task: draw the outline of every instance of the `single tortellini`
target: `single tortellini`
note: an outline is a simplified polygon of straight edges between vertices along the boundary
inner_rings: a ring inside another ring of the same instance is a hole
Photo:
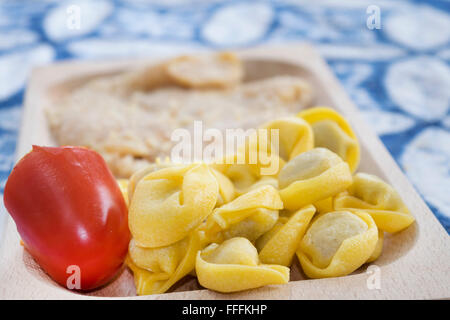
[[[278,210],[283,209],[283,204],[276,189],[269,185],[265,185],[240,196],[224,206],[215,209],[213,213],[206,222],[207,234],[214,236],[220,232],[221,239],[227,239],[235,237],[244,237],[253,242],[255,240],[274,226],[278,219]]]
[[[290,266],[300,241],[302,238],[316,210],[314,206],[309,205],[294,213],[282,223],[276,227],[276,231],[271,233],[270,238],[267,238],[259,242],[260,247],[257,246],[259,250],[259,258],[263,263]]]
[[[280,192],[285,208],[292,211],[317,202],[332,196],[347,189],[352,184],[352,176],[348,164],[344,162],[341,158],[331,151],[324,148],[316,148],[299,155],[291,160],[282,168],[278,177]]]
[[[214,243],[203,250],[197,253],[196,264],[195,268],[199,283],[204,287],[213,290],[226,293],[239,291],[261,287],[266,285],[279,284],[286,284],[289,280],[289,268],[278,265],[271,265],[261,264],[258,258],[258,252],[248,239],[239,237],[227,240],[219,245]]]
[[[138,246],[151,248],[167,246],[185,238],[189,233],[211,214],[216,204],[218,196],[218,184],[216,178],[206,164],[193,164],[170,167],[153,172],[147,175],[138,182],[129,209],[129,224],[131,233]]]
[[[195,266],[196,254],[205,247],[208,243],[199,227],[186,238],[168,247],[162,248],[156,248],[154,252],[148,251],[153,249],[138,248],[134,243],[127,257],[126,263],[133,273],[137,294],[141,295],[158,294],[163,293],[170,289],[174,284],[194,270]]]
[[[349,274],[357,269],[371,257],[376,248],[378,239],[378,230],[374,221],[369,214],[362,211],[358,211],[353,213],[346,211],[335,211],[323,215],[313,222],[303,238],[297,251],[297,256],[306,275],[311,278],[319,278],[343,276]]]
[[[327,107],[317,107],[302,111],[297,115],[310,124],[314,133],[314,146],[326,148],[338,154],[342,159],[348,163],[352,172],[355,172],[359,164],[360,158],[360,150],[359,143],[355,134],[347,120],[334,110]]]
[[[314,146],[313,132],[310,125],[302,119],[297,117],[286,117],[275,120],[269,122],[260,127],[255,133],[248,138],[247,148],[254,152],[260,152],[275,153],[279,155],[284,161],[288,161],[297,155],[313,148]],[[271,138],[275,138],[275,141]]]
[[[370,214],[375,221],[379,229],[388,232],[397,232],[406,228],[414,222],[414,217],[410,214],[408,209],[395,189],[376,176],[364,173],[357,173],[353,179],[353,184],[349,187],[347,191],[341,193],[334,198],[334,209],[339,210],[344,208],[351,209],[363,209]]]

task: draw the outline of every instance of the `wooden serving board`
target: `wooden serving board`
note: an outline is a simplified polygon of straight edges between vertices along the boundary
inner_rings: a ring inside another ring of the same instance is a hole
[[[136,297],[132,274],[125,268],[114,281],[101,289],[82,295],[59,286],[46,275],[19,243],[19,237],[13,220],[8,216],[0,253],[0,299],[74,299],[106,297],[130,297],[142,299],[366,299],[433,299],[450,298],[450,238],[433,214],[417,193],[368,124],[363,119],[324,61],[310,45],[290,45],[275,47],[263,47],[237,51],[245,63],[246,81],[279,75],[298,75],[306,78],[314,86],[317,98],[314,104],[331,106],[343,114],[349,120],[360,140],[362,153],[359,171],[376,174],[394,186],[410,209],[417,222],[400,233],[387,235],[382,256],[374,264],[379,267],[367,272],[368,265],[363,266],[353,274],[345,277],[314,280],[306,279],[296,261],[291,272],[291,282],[285,285],[271,286],[234,294],[221,294],[200,288],[195,279],[184,279],[172,292],[159,295]],[[17,160],[30,150],[32,144],[45,145],[54,145],[45,118],[43,107],[90,78],[156,62],[156,60],[134,60],[107,62],[67,62],[34,69],[28,84],[17,153]],[[375,275],[381,282],[379,290],[369,285]]]

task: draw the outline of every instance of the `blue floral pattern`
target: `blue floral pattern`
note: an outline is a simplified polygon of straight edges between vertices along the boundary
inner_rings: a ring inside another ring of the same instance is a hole
[[[166,56],[197,50],[232,48],[264,44],[309,41],[316,45],[361,111],[449,233],[450,230],[450,1],[418,1],[332,0],[318,1],[292,0],[276,1],[198,0],[139,0],[125,1],[117,0],[19,1],[7,0],[0,3],[0,194],[12,167],[26,80],[32,67],[61,59],[106,58],[132,56]],[[67,28],[68,8],[74,5],[80,9],[80,29]],[[368,7],[376,5],[380,11],[380,29],[369,29],[365,23],[370,15]]]

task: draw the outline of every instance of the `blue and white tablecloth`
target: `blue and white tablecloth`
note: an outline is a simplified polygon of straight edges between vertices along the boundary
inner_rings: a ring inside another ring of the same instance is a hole
[[[130,1],[94,0],[44,1],[10,1],[0,2],[0,194],[12,167],[26,80],[32,66],[63,59],[171,55],[194,50],[232,48],[269,43],[308,41],[315,43],[354,101],[449,233],[450,230],[450,1],[390,1],[360,0],[296,1],[176,0]],[[380,13],[379,28],[368,28],[367,20],[373,24],[376,10]],[[73,21],[79,11],[81,20]]]

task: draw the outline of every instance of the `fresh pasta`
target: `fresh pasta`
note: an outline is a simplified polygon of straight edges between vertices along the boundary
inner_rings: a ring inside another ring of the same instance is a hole
[[[210,169],[216,179],[218,184],[219,191],[217,200],[216,207],[219,207],[231,201],[235,198],[235,194],[236,194],[234,185],[233,184],[229,178],[220,172],[214,169]]]
[[[285,162],[278,155],[265,152],[258,152],[239,149],[241,150],[235,154],[226,157],[219,162],[213,163],[211,167],[226,176],[234,185],[236,196],[241,195],[253,189],[255,185],[263,185],[267,184],[274,185],[279,171],[284,165]]]
[[[334,277],[346,275],[352,272],[358,268],[370,258],[376,247],[378,239],[378,231],[375,223],[369,214],[359,211],[353,213],[345,211],[336,211],[325,214],[314,221],[302,240],[299,247],[297,254],[305,274],[309,277],[314,278]]]
[[[135,172],[130,178],[127,183],[127,199],[129,203],[131,202],[136,186],[140,180],[149,174],[160,169],[166,168],[174,165],[168,162],[164,162],[166,163],[155,163],[141,169]],[[125,179],[121,179],[122,181]]]
[[[352,176],[348,164],[343,161],[339,156],[327,149],[323,148],[316,148],[303,153],[290,160],[280,171],[279,178],[280,195],[286,208],[290,210],[295,210],[307,205],[327,198],[347,189],[352,184]]]
[[[212,163],[175,164],[168,161],[158,162],[137,172],[128,180],[118,180],[119,186],[129,205],[129,224],[133,238],[130,243],[126,263],[134,275],[136,290],[139,295],[164,293],[186,275],[195,276],[202,287],[223,293],[247,290],[267,285],[285,284],[289,281],[291,264],[297,258],[305,275],[310,278],[338,277],[348,275],[367,263],[373,262],[382,255],[385,232],[399,232],[414,223],[414,218],[394,188],[376,176],[365,173],[354,173],[359,163],[359,143],[348,122],[333,109],[320,107],[303,111],[296,117],[285,117],[263,124],[259,129],[278,130],[278,145],[274,144],[273,137],[261,131],[249,136],[236,152]],[[273,170],[263,171],[273,165],[270,161],[276,161]]]
[[[165,272],[154,272],[137,266],[129,254],[125,262],[133,273],[135,282],[136,290],[139,295],[145,295],[163,293],[170,289],[175,283],[193,271],[195,266],[195,261],[197,252],[205,247],[206,243],[201,230],[198,228],[190,234],[187,239],[188,243],[187,248],[184,253],[182,258],[176,266],[174,272],[170,274]],[[179,258],[179,252],[172,257]]]
[[[360,150],[358,141],[356,136],[346,119],[334,110],[327,107],[316,107],[301,112],[297,115],[303,119],[311,125],[314,135],[314,147],[320,147],[327,148],[339,155],[342,159],[348,163],[352,172],[355,172],[359,164],[360,158]]]
[[[151,248],[139,247],[134,239],[131,240],[129,246],[129,256],[136,266],[154,273],[164,273],[169,276],[173,274],[176,268],[184,256],[187,250],[188,239],[187,237],[179,241],[166,247]]]
[[[233,292],[256,288],[271,284],[283,284],[289,282],[289,268],[278,265],[270,265],[262,264],[259,260],[257,250],[247,238],[236,237],[225,241],[219,245],[214,243],[203,250],[197,253],[196,264],[196,270],[199,283],[206,288],[221,292]]]
[[[211,213],[216,204],[218,196],[218,182],[206,164],[194,164],[190,165],[168,167],[151,173],[144,177],[137,185],[129,209],[129,224],[131,233],[137,244],[144,247],[158,247],[170,245],[184,238]]]
[[[337,209],[363,209],[371,215],[380,229],[387,232],[397,232],[406,228],[415,221],[414,217],[410,214],[408,209],[396,191],[388,184],[376,176],[364,173],[357,173],[354,177],[352,185],[348,190],[337,195],[334,200],[334,207]]]
[[[223,229],[225,229],[231,225],[239,222],[251,215],[258,209],[279,210],[283,208],[283,204],[277,190],[269,185],[264,185],[237,198],[233,201],[219,208],[215,209],[212,215],[212,219]]]
[[[268,122],[259,128],[264,130],[258,130],[255,136],[249,138],[249,144],[247,147],[254,152],[256,151],[260,152],[262,151],[271,153],[276,150],[278,150],[278,154],[284,161],[288,161],[300,153],[310,150],[314,147],[314,140],[312,128],[305,120],[297,117],[286,117]],[[277,130],[278,141],[272,141],[271,130]]]
[[[302,238],[316,210],[314,206],[309,205],[293,213],[284,223],[280,221],[281,225],[277,229],[261,246],[259,254],[260,260],[264,263],[275,264],[287,266],[291,265],[293,257],[295,254],[299,242]]]

